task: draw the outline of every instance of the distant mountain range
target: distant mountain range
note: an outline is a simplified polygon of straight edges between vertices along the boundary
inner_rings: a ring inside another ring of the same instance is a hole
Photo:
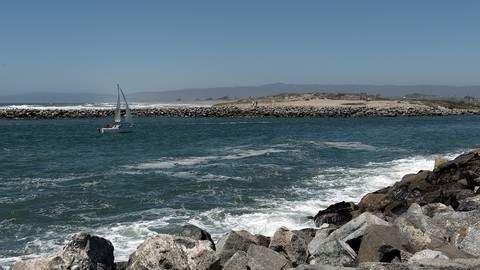
[[[403,97],[410,94],[419,94],[448,97],[480,96],[480,86],[458,86],[436,85],[419,85],[407,86],[385,85],[356,85],[352,84],[344,85],[300,84],[293,84],[276,83],[259,86],[225,87],[205,88],[194,88],[170,91],[126,93],[128,101],[137,102],[184,101],[215,99],[241,99],[251,97],[257,97],[274,95],[284,93],[306,93],[310,92],[331,93],[366,93],[370,95],[379,95],[382,97]],[[89,93],[80,94],[60,93],[48,93],[38,92],[36,93],[23,94],[4,96],[0,96],[0,103],[83,103],[106,102],[113,102],[116,96],[114,92],[110,95]]]

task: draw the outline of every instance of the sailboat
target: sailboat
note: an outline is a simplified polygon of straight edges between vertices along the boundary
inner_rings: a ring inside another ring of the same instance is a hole
[[[98,128],[99,133],[125,133],[133,131],[133,120],[130,109],[127,102],[124,94],[122,90],[119,86],[117,83],[117,102],[115,112],[114,120],[114,124],[110,124],[105,127]],[[126,106],[125,113],[124,117],[121,114],[121,108],[120,95],[122,96]]]

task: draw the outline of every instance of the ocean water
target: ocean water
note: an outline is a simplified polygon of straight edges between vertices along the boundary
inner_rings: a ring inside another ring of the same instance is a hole
[[[175,118],[136,118],[135,132],[127,134],[98,134],[96,128],[107,123],[111,119],[0,120],[0,265],[8,269],[16,260],[52,255],[60,250],[70,234],[83,230],[109,239],[114,244],[116,261],[126,261],[131,253],[148,237],[157,233],[173,234],[187,222],[208,230],[216,241],[230,230],[244,230],[271,236],[279,226],[285,226],[291,229],[314,227],[313,222],[306,218],[331,204],[342,200],[358,202],[364,194],[392,184],[401,179],[403,175],[425,169],[433,169],[434,159],[440,156],[451,158],[480,145],[480,116],[451,116],[446,117],[321,119]]]

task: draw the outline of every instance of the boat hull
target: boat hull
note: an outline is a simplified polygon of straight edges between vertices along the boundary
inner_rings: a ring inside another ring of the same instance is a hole
[[[128,133],[133,132],[133,128],[129,126],[115,126],[113,127],[106,127],[100,128],[97,130],[101,133]]]

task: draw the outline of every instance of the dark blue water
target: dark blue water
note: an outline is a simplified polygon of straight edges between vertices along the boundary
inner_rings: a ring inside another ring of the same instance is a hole
[[[315,226],[306,217],[335,202],[343,200],[357,201],[366,193],[399,181],[403,175],[425,169],[432,169],[434,160],[438,156],[452,157],[480,145],[480,116],[452,117],[329,119],[244,119],[206,118],[137,118],[135,132],[128,134],[98,134],[95,127],[104,125],[110,119],[40,120],[0,121],[0,265],[8,267],[21,258],[51,255],[60,250],[69,234],[82,230],[105,237],[114,243],[116,260],[126,260],[139,244],[150,235],[157,233],[174,233],[183,224],[190,223],[203,227],[217,239],[231,229],[245,229],[253,233],[272,234],[280,225],[294,229]]]

